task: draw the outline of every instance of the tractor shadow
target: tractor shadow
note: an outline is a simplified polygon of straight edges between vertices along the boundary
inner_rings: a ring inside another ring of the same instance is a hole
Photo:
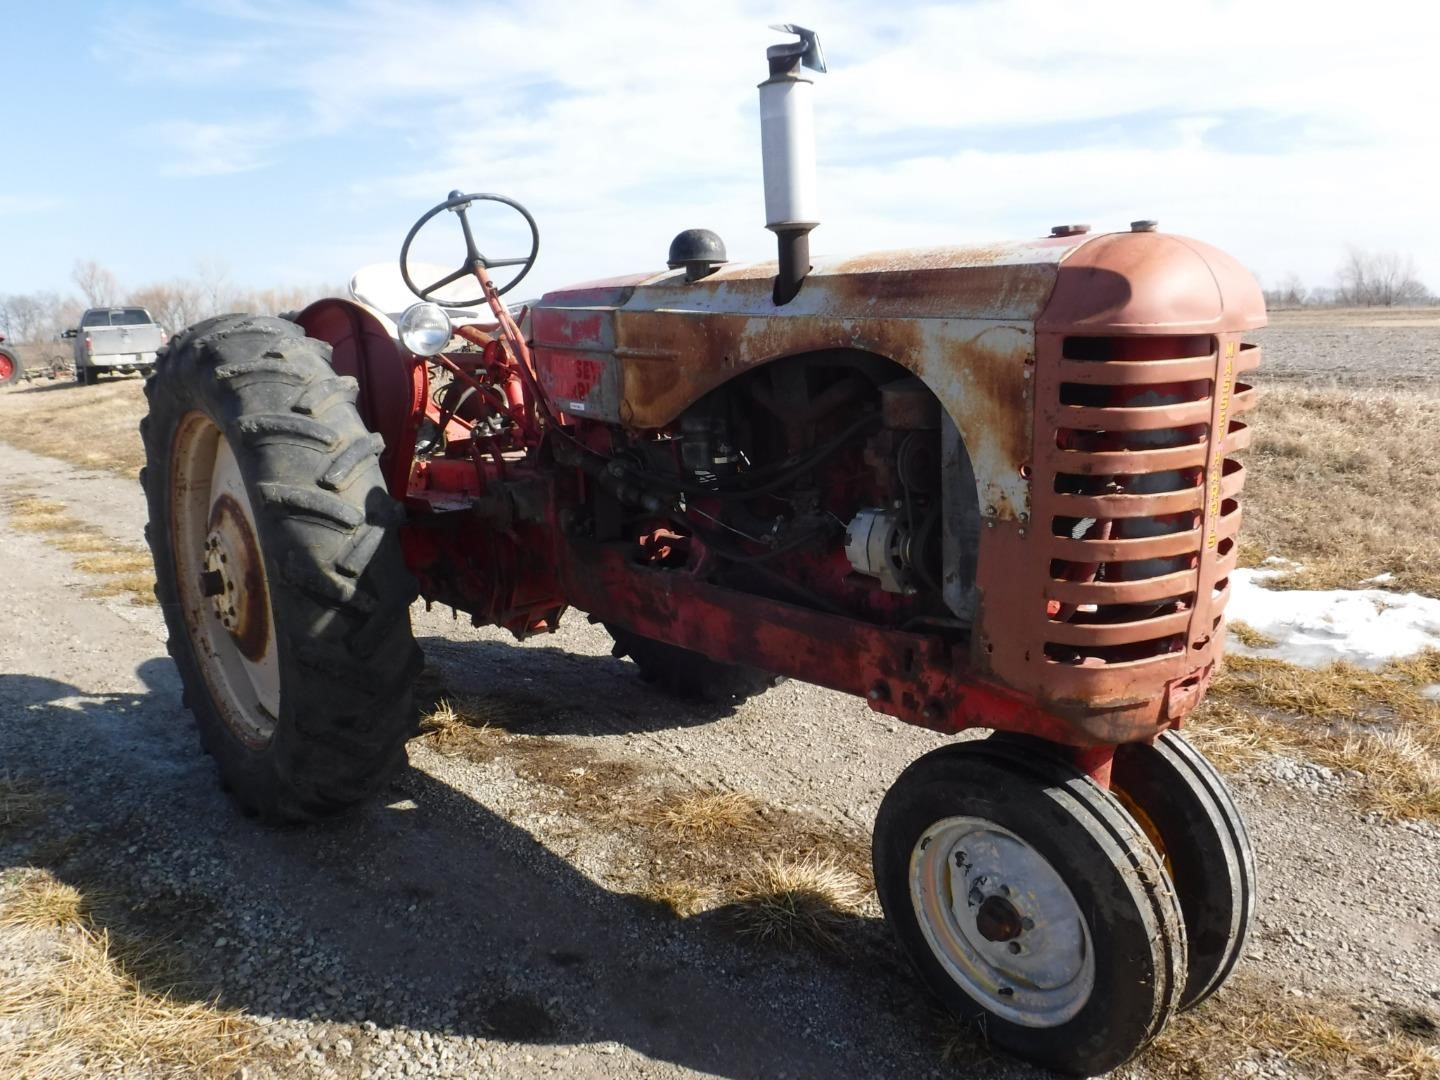
[[[405,768],[383,795],[340,820],[304,828],[268,829],[241,815],[219,789],[210,760],[201,754],[172,664],[156,657],[138,667],[148,692],[92,695],[64,682],[16,675],[0,676],[0,759],[6,772],[30,778],[46,793],[42,819],[0,830],[0,867],[41,866],[93,899],[94,920],[116,940],[161,944],[186,974],[158,981],[140,967],[130,972],[145,988],[269,1017],[344,1025],[361,1056],[379,1031],[400,1029],[551,1048],[613,1041],[661,1061],[723,1077],[929,1075],[942,1064],[933,1003],[918,987],[876,919],[855,918],[842,953],[778,949],[738,938],[724,910],[682,920],[651,900],[600,884],[580,868],[603,836],[580,833],[551,849],[508,818],[516,809],[486,804],[459,789],[462,778]],[[1038,1075],[965,1042],[946,1071],[953,1075]],[[516,651],[500,646],[514,678]]]
[[[518,734],[589,736],[640,734],[709,724],[734,714],[739,704],[679,700],[642,680],[636,665],[629,660],[579,653],[551,646],[520,646],[493,640],[454,640],[436,636],[417,638],[427,658],[427,673],[421,686],[422,705],[444,696],[461,697],[485,704],[489,722]],[[443,669],[443,686],[429,674]]]

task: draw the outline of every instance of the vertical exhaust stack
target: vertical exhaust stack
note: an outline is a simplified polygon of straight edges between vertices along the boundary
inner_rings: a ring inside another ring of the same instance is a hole
[[[808,233],[818,225],[813,102],[813,81],[801,75],[802,66],[823,74],[826,68],[816,32],[791,24],[772,25],[771,29],[798,36],[798,41],[768,47],[769,78],[759,86],[762,136],[762,155],[767,227],[777,234],[779,266],[773,289],[773,302],[781,307],[797,295],[810,269]]]

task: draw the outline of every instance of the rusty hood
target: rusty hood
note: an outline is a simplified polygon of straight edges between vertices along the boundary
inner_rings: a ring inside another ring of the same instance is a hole
[[[892,251],[853,257],[817,258],[798,296],[781,308],[772,303],[773,261],[731,266],[692,283],[679,270],[586,283],[548,293],[534,309],[534,350],[543,385],[559,409],[574,415],[637,428],[663,428],[699,398],[742,372],[781,357],[832,349],[856,349],[888,358],[925,380],[955,422],[971,456],[982,497],[1003,518],[1024,513],[1028,500],[1021,468],[1031,454],[1031,377],[1037,330],[1064,333],[1210,333],[1224,325],[1250,327],[1264,324],[1263,301],[1252,277],[1229,256],[1197,241],[1156,231],[1068,236],[1007,243]]]

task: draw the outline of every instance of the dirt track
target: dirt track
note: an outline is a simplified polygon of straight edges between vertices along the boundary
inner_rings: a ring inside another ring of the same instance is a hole
[[[0,508],[6,571],[0,578],[0,769],[34,778],[49,797],[43,821],[0,833],[0,867],[41,866],[82,891],[110,895],[96,913],[114,928],[173,940],[191,977],[193,992],[260,1019],[261,1040],[244,1075],[373,1075],[788,1076],[1031,1075],[966,1040],[946,1063],[931,1002],[913,984],[872,907],[847,920],[842,952],[776,948],[741,936],[723,909],[681,919],[638,894],[650,853],[523,768],[526,741],[543,737],[560,776],[619,761],[632,794],[667,786],[738,791],[806,815],[841,838],[866,830],[884,788],[906,763],[939,741],[829,692],[790,683],[732,712],[679,705],[638,682],[629,663],[610,659],[608,637],[572,615],[555,637],[523,645],[416,606],[414,624],[431,668],[431,691],[494,699],[508,749],[485,762],[442,755],[420,740],[387,797],[344,821],[306,830],[268,831],[241,817],[218,789],[209,760],[200,755],[155,609],[80,596],[88,577],[38,535],[14,530]],[[1440,829],[1366,820],[1345,801],[1347,780],[1280,760],[1236,779],[1262,862],[1261,912],[1251,953],[1231,987],[1193,1021],[1223,1043],[1253,1010],[1275,1002],[1342,1018],[1376,1034],[1427,1029],[1440,1006]],[[0,496],[43,493],[118,540],[139,543],[144,511],[135,482],[62,464],[0,444]],[[1255,1075],[1306,1076],[1306,1068],[1234,1042]],[[23,407],[24,388],[0,393],[0,428]],[[0,935],[0,972],[27,959]],[[1157,1071],[1175,1066],[1163,1051],[1148,1059]]]

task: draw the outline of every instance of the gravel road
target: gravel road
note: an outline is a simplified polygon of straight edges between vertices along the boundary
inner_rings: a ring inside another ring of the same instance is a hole
[[[4,566],[0,582],[0,769],[35,778],[52,797],[46,819],[29,832],[0,833],[0,867],[43,865],[65,882],[124,898],[117,924],[174,939],[204,996],[257,1018],[264,1041],[237,1075],[371,1077],[434,1075],[637,1077],[1031,1076],[1035,1073],[966,1041],[944,1056],[933,1004],[914,984],[874,910],[850,921],[841,953],[779,948],[742,937],[718,911],[682,920],[633,891],[637,864],[650,854],[595,824],[502,758],[480,763],[438,753],[420,740],[387,795],[344,820],[306,829],[267,830],[240,816],[219,789],[209,759],[201,756],[155,608],[84,597],[88,576],[39,535],[12,529],[0,505]],[[608,637],[573,614],[553,636],[524,645],[417,605],[413,616],[433,685],[448,694],[497,695],[525,703],[517,737],[548,736],[560,753],[627,764],[640,783],[745,792],[846,835],[867,830],[884,789],[906,764],[940,740],[870,712],[859,701],[790,682],[733,711],[680,705],[639,682],[630,663],[610,658]],[[1252,947],[1232,986],[1210,1007],[1222,1034],[1228,1005],[1246,994],[1325,1003],[1381,1031],[1394,1024],[1423,1031],[1440,1012],[1440,829],[1365,818],[1346,799],[1347,778],[1276,757],[1235,780],[1261,858],[1261,911]],[[138,486],[107,473],[83,471],[0,443],[0,495],[43,494],[121,542],[140,543],[144,512]],[[1245,1075],[1305,1076],[1304,1067],[1260,1055]],[[0,971],[19,961],[0,931]]]

